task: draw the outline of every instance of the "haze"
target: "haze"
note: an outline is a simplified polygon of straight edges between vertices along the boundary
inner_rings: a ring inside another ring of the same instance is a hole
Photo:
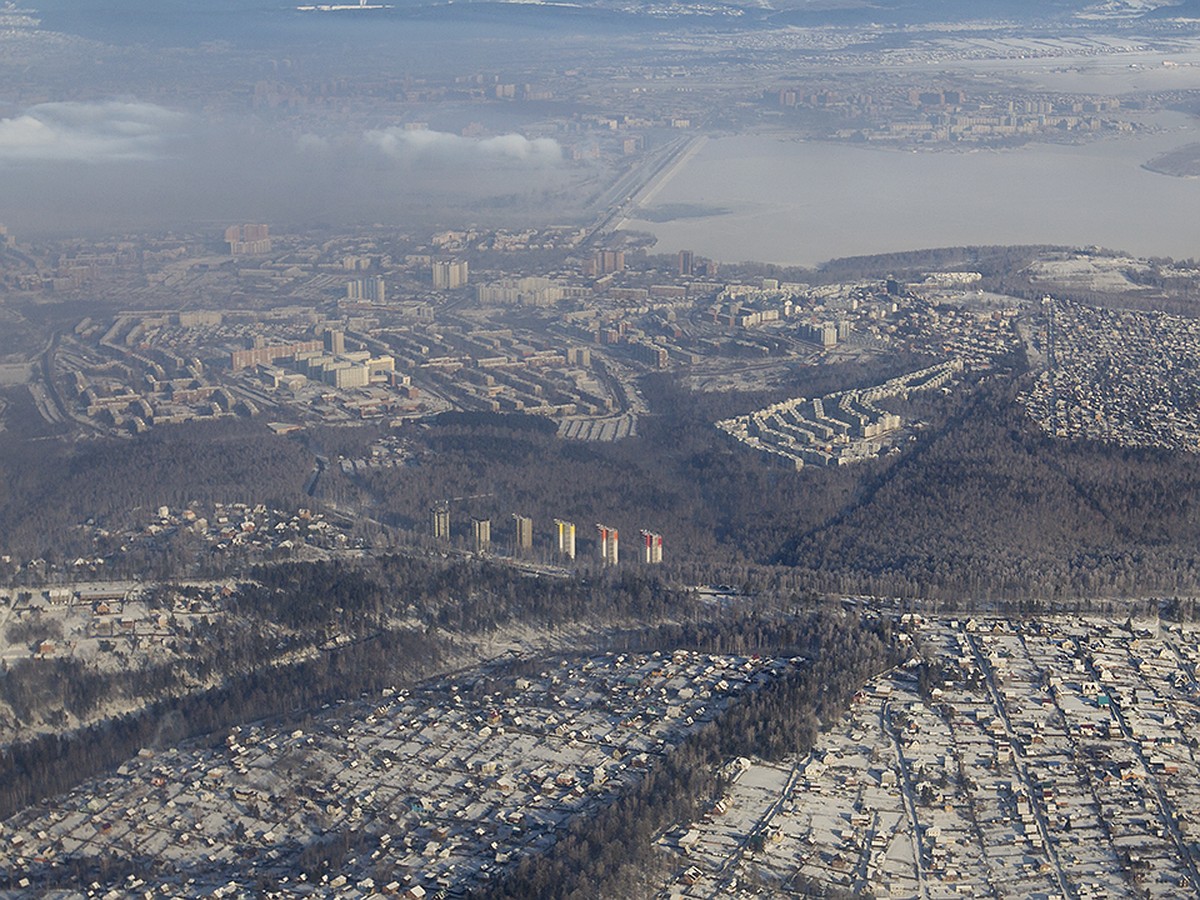
[[[577,2],[218,0],[0,0],[0,896],[227,897],[441,900],[754,900],[764,897],[1194,898],[1200,884],[1200,303],[1200,0],[581,0]]]

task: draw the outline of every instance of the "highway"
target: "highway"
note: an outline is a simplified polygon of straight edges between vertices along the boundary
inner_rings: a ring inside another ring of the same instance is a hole
[[[616,183],[597,203],[605,210],[580,244],[581,248],[586,248],[599,237],[608,232],[615,223],[616,227],[623,227],[627,218],[642,200],[653,196],[686,162],[708,139],[703,136],[683,136],[669,143],[642,166],[636,167],[619,179]]]

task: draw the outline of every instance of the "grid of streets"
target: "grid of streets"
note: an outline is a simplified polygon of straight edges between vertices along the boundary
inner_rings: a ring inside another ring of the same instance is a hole
[[[350,897],[387,893],[456,892],[490,878],[511,859],[550,847],[570,818],[612,801],[663,754],[742,693],[766,682],[785,662],[679,652],[674,654],[624,655],[533,662],[524,677],[483,668],[370,702],[344,704],[302,728],[235,727],[219,748],[146,749],[108,778],[96,780],[0,823],[0,842],[16,894],[52,886],[68,866],[107,854],[137,862],[136,874],[116,884],[96,882],[93,895],[115,897],[158,890],[164,895],[244,894],[272,881],[287,895],[303,892]],[[345,860],[311,882],[299,874],[306,848],[328,841],[345,841]]]
[[[1200,633],[1190,628],[1139,628],[1076,617],[1010,623],[1002,620],[922,620],[909,617],[909,634],[936,677],[923,677],[919,658],[868,683],[811,754],[776,765],[746,760],[733,768],[738,780],[702,821],[681,824],[662,843],[680,854],[676,876],[661,897],[750,896],[754,884],[800,894],[814,885],[870,892],[877,897],[1023,897],[1027,898],[1176,897],[1195,893],[1200,729],[1195,667],[1200,655]]]

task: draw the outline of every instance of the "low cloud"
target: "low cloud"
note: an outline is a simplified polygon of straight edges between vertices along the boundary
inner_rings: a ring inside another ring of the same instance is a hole
[[[97,163],[152,160],[164,156],[171,140],[181,133],[188,117],[153,104],[134,102],[106,101],[97,103],[63,102],[39,104],[16,116],[0,120],[0,163],[84,162]]]
[[[459,165],[472,162],[503,163],[532,167],[552,166],[562,161],[563,153],[560,143],[550,138],[530,139],[515,133],[480,139],[465,138],[451,133],[427,130],[407,130],[398,126],[385,129],[369,131],[363,135],[366,143],[390,158],[408,163],[426,163]]]
[[[384,223],[445,222],[460,214],[474,221],[510,222],[564,216],[576,207],[577,195],[570,188],[580,171],[566,163],[558,141],[511,134],[477,139],[436,131],[406,131],[401,128],[297,134],[256,116],[211,117],[198,113],[180,114],[149,103],[115,101],[102,103],[47,103],[0,120],[0,219],[20,234],[71,234],[203,225],[216,221],[265,221],[284,227],[284,223]]]

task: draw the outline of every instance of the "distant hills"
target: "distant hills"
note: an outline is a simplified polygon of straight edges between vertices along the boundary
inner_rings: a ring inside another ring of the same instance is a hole
[[[1184,0],[1178,3],[1156,5],[1153,9],[1149,10],[1144,14],[1144,18],[1193,18],[1200,19],[1200,0]]]
[[[1128,18],[1200,17],[1200,0],[1166,3],[1159,0],[875,0],[711,0],[689,3],[672,0],[560,0],[371,0],[388,4],[388,10],[300,13],[295,7],[315,0],[103,0],[83,4],[74,0],[33,0],[47,28],[114,43],[191,44],[206,40],[228,40],[243,43],[286,36],[290,41],[336,29],[378,28],[384,23],[505,24],[520,28],[572,28],[586,22],[588,28],[636,29],[661,27],[664,21],[674,20],[709,28],[754,28],[780,26],[867,25],[911,25],[988,20],[1047,22],[1066,20],[1079,16]]]

